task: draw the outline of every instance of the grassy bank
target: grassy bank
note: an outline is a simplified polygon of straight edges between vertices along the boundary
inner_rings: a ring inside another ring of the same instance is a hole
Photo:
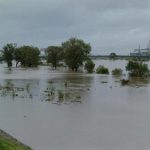
[[[0,130],[0,150],[33,150],[31,148],[22,143],[15,139],[11,136],[4,132],[5,131]]]

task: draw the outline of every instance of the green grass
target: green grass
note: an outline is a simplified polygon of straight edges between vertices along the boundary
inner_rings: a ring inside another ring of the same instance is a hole
[[[0,136],[0,150],[32,150],[28,147],[27,147],[22,144],[11,138],[7,138],[2,136]]]

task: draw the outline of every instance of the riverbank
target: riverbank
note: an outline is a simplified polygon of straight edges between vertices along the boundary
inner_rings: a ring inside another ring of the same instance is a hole
[[[0,150],[32,150],[30,147],[20,142],[16,139],[12,137],[12,136],[1,130],[0,131]]]

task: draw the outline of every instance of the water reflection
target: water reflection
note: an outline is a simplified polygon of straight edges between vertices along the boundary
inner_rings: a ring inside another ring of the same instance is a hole
[[[0,128],[8,132],[23,142],[31,146],[36,150],[44,150],[55,149],[59,150],[82,149],[90,150],[93,149],[121,150],[132,149],[139,149],[139,142],[143,149],[148,150],[150,146],[149,142],[150,136],[150,125],[149,127],[150,121],[149,117],[150,111],[150,99],[149,101],[150,94],[149,90],[150,90],[149,78],[132,78],[127,86],[122,86],[120,80],[127,77],[125,76],[115,77],[111,75],[104,75],[77,73],[68,73],[56,71],[54,72],[47,67],[44,66],[34,70],[30,69],[12,68],[12,72],[5,72],[6,68],[1,65],[0,70]],[[116,68],[126,65],[126,61],[106,61],[98,61],[97,64],[102,64],[110,66],[110,70]],[[13,91],[19,95],[13,97]],[[3,95],[3,90],[5,94]]]
[[[146,77],[148,78],[137,78],[139,77],[135,78],[137,77],[133,77],[128,79],[130,80],[129,85],[129,86],[138,88],[139,87],[148,87],[148,86],[150,82],[150,78]]]
[[[12,97],[13,101],[16,97],[16,99],[27,99],[25,100],[31,99],[41,101],[48,101],[53,103],[51,104],[61,104],[78,103],[82,103],[84,95],[90,90],[92,78],[90,77],[86,77],[86,78],[78,74],[70,75],[65,74],[63,78],[57,77],[58,78],[47,79],[35,80],[37,79],[32,80],[28,80],[12,79],[1,80],[0,84],[1,84],[0,88],[1,98],[6,97]]]
[[[45,87],[44,94],[44,98],[42,98],[48,100],[46,101],[50,101],[54,102],[51,104],[61,104],[78,103],[82,103],[84,95],[87,94],[90,88],[91,82],[92,81],[91,78],[86,78],[77,74],[73,75],[67,75],[67,74],[62,78],[52,78],[54,79],[47,80],[47,85]]]
[[[0,83],[0,88],[1,98],[6,97],[10,99],[11,96],[13,99],[18,98],[22,99],[26,98],[30,98],[34,97],[32,95],[36,93],[38,93],[36,89],[37,82],[40,82],[37,80],[17,80],[8,79],[4,80],[1,80]],[[30,86],[31,84],[31,88]]]

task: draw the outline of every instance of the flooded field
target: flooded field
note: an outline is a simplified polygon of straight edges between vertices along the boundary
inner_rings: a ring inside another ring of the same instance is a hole
[[[9,69],[5,67],[5,64],[0,64],[0,128],[12,135],[16,138],[30,146],[36,150],[115,150],[150,150],[150,145],[149,141],[150,137],[150,120],[149,116],[150,112],[150,78],[133,78],[128,86],[121,86],[120,79],[128,77],[125,68],[127,62],[124,60],[110,61],[112,60],[95,60],[96,66],[103,65],[109,67],[110,71],[115,68],[122,68],[124,75],[120,77],[115,77],[111,75],[103,75],[79,73],[73,73],[69,72],[64,69],[60,69],[56,71],[51,70],[51,68],[46,66],[42,66],[38,68],[30,69],[15,68]]]

